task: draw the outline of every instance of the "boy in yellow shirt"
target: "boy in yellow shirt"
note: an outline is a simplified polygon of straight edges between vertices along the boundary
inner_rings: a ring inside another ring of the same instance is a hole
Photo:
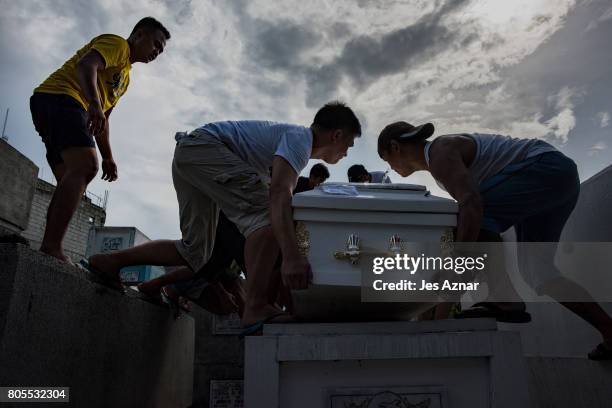
[[[129,85],[131,65],[136,62],[148,63],[154,60],[164,49],[166,42],[170,37],[168,30],[158,21],[151,17],[146,17],[138,22],[127,39],[111,34],[104,34],[94,38],[82,48],[59,69],[52,74],[35,90],[30,100],[30,107],[34,124],[46,147],[46,157],[57,181],[57,186],[47,212],[47,223],[40,250],[65,262],[72,262],[63,252],[63,239],[70,221],[88,184],[95,176],[98,170],[98,161],[95,146],[98,145],[102,159],[102,179],[112,183],[118,176],[109,141],[108,118],[114,107]]]

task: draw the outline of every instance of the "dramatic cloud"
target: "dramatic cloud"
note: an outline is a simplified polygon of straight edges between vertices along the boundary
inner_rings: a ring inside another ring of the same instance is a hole
[[[371,83],[383,80],[386,76],[416,68],[445,50],[457,46],[469,45],[475,38],[470,35],[462,35],[456,31],[452,31],[441,23],[444,17],[464,7],[467,2],[462,0],[445,4],[423,17],[414,24],[378,36],[360,35],[347,42],[338,56],[331,61],[320,66],[310,67],[306,72],[308,89],[313,90],[306,95],[309,105],[314,107],[333,97],[337,92],[343,77],[348,77],[357,88],[362,89]],[[319,85],[319,72],[323,73],[323,89]]]
[[[595,156],[599,154],[603,151],[607,149],[607,147],[608,147],[606,143],[602,141],[600,141],[595,144],[589,149],[589,156]]]
[[[576,92],[566,87],[561,89],[559,93],[551,98],[551,99],[555,101],[555,107],[558,112],[557,115],[546,122],[548,126],[549,132],[563,144],[567,143],[569,132],[576,126],[576,121],[573,110],[574,106],[572,98]]]
[[[599,119],[600,127],[603,128],[608,127],[610,122],[610,114],[607,112],[598,112],[597,115],[598,121]]]
[[[598,18],[590,22],[586,29],[585,30],[586,32],[597,29],[598,28],[600,24],[604,23],[612,19],[612,6],[610,6],[606,9],[602,9],[602,11]]]
[[[31,0],[24,2],[0,1],[0,51],[2,59],[0,109],[11,108],[7,129],[11,143],[40,166],[45,179],[51,174],[44,158],[44,149],[29,117],[28,99],[33,88],[91,38],[105,31],[127,36],[138,19],[149,14],[161,20],[173,34],[162,56],[152,64],[133,66],[130,88],[110,117],[111,140],[121,179],[113,185],[97,180],[89,187],[96,194],[111,189],[107,220],[110,225],[135,225],[152,237],[178,237],[178,212],[170,174],[175,131],[191,129],[209,121],[231,119],[266,119],[309,125],[316,108],[331,99],[342,99],[355,109],[363,123],[364,135],[344,160],[329,169],[333,180],[346,180],[346,170],[351,164],[362,163],[371,170],[388,170],[374,151],[379,130],[393,120],[416,122],[434,121],[438,134],[473,131],[511,134],[518,137],[539,137],[549,141],[577,160],[582,178],[593,174],[611,162],[606,154],[596,154],[607,149],[609,114],[612,110],[612,53],[607,52],[612,29],[609,1],[541,0],[517,0],[502,2],[475,0],[356,1],[350,0],[277,1],[151,0]],[[394,181],[427,184],[434,193],[441,193],[428,175],[419,174],[403,179],[391,172]]]

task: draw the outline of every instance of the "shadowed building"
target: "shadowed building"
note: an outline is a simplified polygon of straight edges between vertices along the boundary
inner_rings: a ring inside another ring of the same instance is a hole
[[[77,261],[85,256],[90,228],[104,226],[106,215],[106,200],[94,196],[87,192],[82,198],[78,208],[71,220],[64,241],[64,245],[66,254],[71,257],[73,261]],[[36,183],[36,187],[32,203],[28,225],[26,229],[21,235],[30,241],[30,246],[34,249],[39,249],[44,233],[46,222],[46,215],[49,204],[55,190],[55,186],[39,178]]]
[[[31,203],[34,193],[38,168],[33,162],[23,155],[13,147],[5,139],[0,139],[0,235],[13,233],[20,234],[27,226]]]

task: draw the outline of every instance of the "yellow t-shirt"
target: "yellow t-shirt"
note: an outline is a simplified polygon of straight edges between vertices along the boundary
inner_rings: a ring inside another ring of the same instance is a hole
[[[49,76],[41,85],[34,89],[34,92],[57,94],[66,94],[77,100],[86,111],[88,107],[87,101],[81,90],[77,77],[77,61],[91,49],[95,49],[101,55],[105,62],[105,68],[97,74],[97,86],[102,108],[104,113],[115,106],[119,99],[125,92],[129,84],[129,73],[131,68],[129,43],[123,38],[112,34],[103,34],[95,38],[82,48],[59,69]]]

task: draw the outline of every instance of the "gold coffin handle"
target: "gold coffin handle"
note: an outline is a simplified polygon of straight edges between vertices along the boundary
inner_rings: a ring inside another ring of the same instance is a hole
[[[346,250],[340,251],[334,251],[333,255],[335,259],[346,259],[350,260],[351,264],[357,264],[361,255],[360,244],[360,238],[355,234],[350,234],[347,240],[346,246]]]

